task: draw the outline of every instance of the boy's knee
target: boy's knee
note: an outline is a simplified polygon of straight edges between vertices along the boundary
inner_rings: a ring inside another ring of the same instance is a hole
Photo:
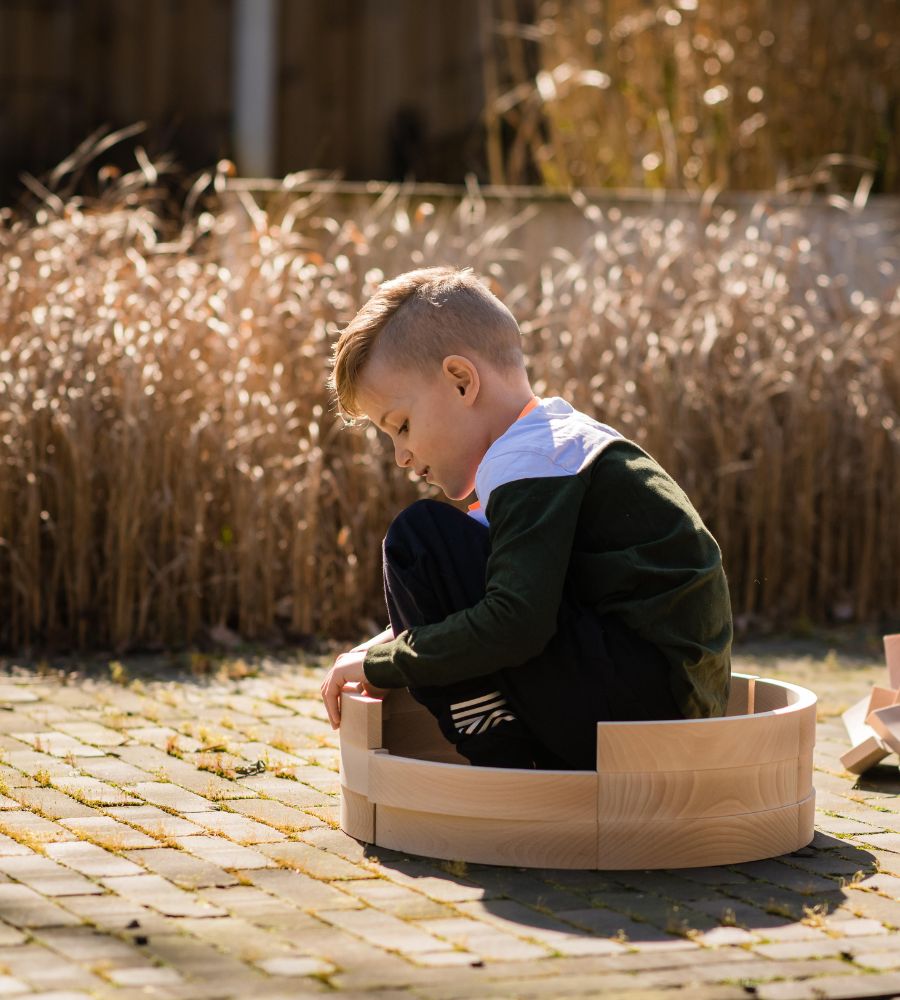
[[[390,524],[385,537],[385,545],[391,545],[411,531],[421,536],[421,531],[430,532],[451,518],[468,516],[445,503],[427,498],[422,498],[414,502],[399,512]]]

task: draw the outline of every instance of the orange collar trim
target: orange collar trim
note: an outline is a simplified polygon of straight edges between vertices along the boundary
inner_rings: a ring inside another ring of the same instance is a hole
[[[519,414],[516,419],[517,420],[521,419],[533,410],[537,406],[539,401],[536,396],[532,396],[532,398],[526,405]],[[467,509],[470,511],[478,510],[482,507],[480,501],[477,501],[469,505]]]

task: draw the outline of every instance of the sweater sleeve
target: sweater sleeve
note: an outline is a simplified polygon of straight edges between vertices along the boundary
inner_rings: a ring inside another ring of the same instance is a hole
[[[490,495],[487,511],[491,550],[487,564],[485,597],[474,606],[452,614],[441,622],[404,630],[392,641],[369,648],[364,663],[365,676],[375,685],[384,688],[448,684],[520,665],[541,652],[557,629],[557,617],[585,486],[580,476],[562,475],[518,480],[495,488]]]

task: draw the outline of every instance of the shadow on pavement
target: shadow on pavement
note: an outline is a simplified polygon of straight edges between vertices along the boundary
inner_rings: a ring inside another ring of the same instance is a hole
[[[483,890],[480,899],[473,893],[472,899],[487,914],[527,929],[610,938],[629,944],[672,941],[708,934],[723,935],[723,928],[737,928],[761,938],[773,929],[800,923],[816,928],[846,901],[845,884],[876,873],[878,864],[872,853],[836,838],[818,832],[811,846],[778,858],[723,867],[650,871],[608,871],[510,868],[431,859],[370,846],[366,852],[384,867],[415,878],[439,878],[463,891],[467,888]],[[732,938],[740,938],[740,930],[731,930]]]

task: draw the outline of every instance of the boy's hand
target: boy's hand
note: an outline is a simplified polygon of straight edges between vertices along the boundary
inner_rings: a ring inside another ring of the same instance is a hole
[[[357,649],[339,655],[323,681],[320,690],[333,729],[339,728],[341,715],[341,693],[345,685],[353,685],[374,697],[383,697],[387,692],[367,683],[363,669],[366,651]]]

